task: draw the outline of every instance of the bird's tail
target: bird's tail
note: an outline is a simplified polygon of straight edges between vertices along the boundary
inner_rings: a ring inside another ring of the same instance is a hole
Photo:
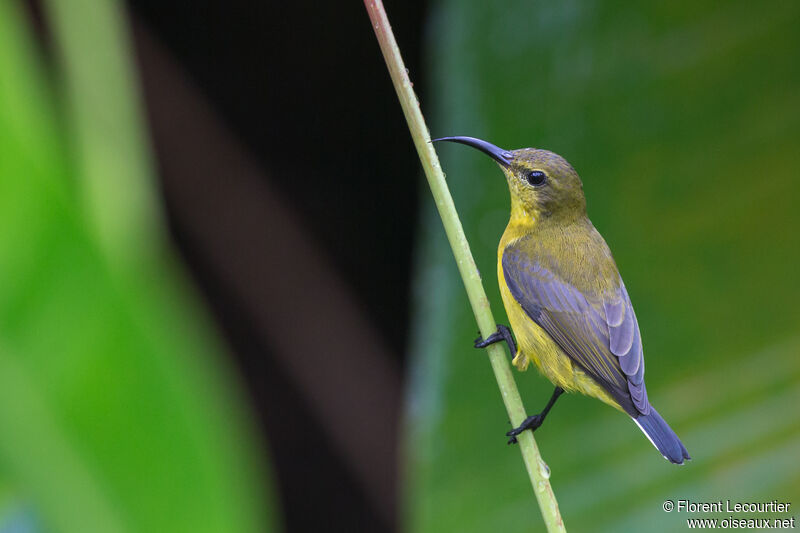
[[[675,433],[654,408],[651,407],[649,415],[641,415],[637,418],[633,419],[650,441],[666,459],[675,464],[683,464],[685,460],[691,459],[685,447]]]

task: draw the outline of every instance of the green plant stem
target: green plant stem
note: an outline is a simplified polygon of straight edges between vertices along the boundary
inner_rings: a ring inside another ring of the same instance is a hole
[[[364,0],[367,10],[401,105],[454,255],[482,336],[486,338],[496,331],[496,324],[475,263],[443,174],[417,99],[383,6],[381,0]],[[548,531],[565,531],[556,500],[549,481],[549,471],[540,454],[532,432],[526,431],[518,436],[519,447]],[[504,348],[499,343],[487,347],[488,356],[510,419],[514,426],[521,424],[526,415]]]

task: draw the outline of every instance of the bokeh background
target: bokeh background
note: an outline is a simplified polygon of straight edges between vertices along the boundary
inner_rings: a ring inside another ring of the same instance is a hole
[[[359,2],[312,3],[229,1],[0,0],[0,531],[524,531],[544,529],[517,449],[504,443],[509,424],[487,361],[470,346],[477,330],[363,7]],[[689,515],[662,511],[664,499],[778,501],[800,505],[800,236],[800,3],[680,2],[658,5],[598,1],[535,2],[415,1],[385,5],[434,135],[479,136],[509,149],[532,145],[562,153],[582,175],[591,218],[610,244],[632,297],[645,344],[649,396],[689,448],[694,460],[680,469],[664,461],[628,419],[597,401],[575,396],[563,397],[537,437],[567,528],[572,531],[681,531]],[[496,246],[507,219],[508,192],[492,161],[464,147],[442,146],[442,163],[498,321],[505,320],[495,279]],[[552,392],[548,382],[530,370],[517,378],[528,411],[538,411]]]

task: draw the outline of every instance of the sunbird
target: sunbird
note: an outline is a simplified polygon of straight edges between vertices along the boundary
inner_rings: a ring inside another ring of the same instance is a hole
[[[507,326],[499,325],[497,331],[485,339],[479,337],[474,343],[478,349],[503,340],[509,345],[515,368],[524,372],[532,361],[556,387],[544,409],[507,433],[512,444],[524,429],[537,430],[563,391],[577,391],[596,398],[629,415],[660,453],[670,462],[680,464],[691,458],[680,439],[649,402],[644,381],[644,358],[639,327],[629,296],[607,244],[588,218],[582,182],[574,169],[564,158],[547,150],[528,148],[507,151],[478,138],[458,136],[434,139],[464,144],[485,153],[497,162],[505,175],[511,195],[510,219],[498,247],[498,277],[502,299],[518,346]]]

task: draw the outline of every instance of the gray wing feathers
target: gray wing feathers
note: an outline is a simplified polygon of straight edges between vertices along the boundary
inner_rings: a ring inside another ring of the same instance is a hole
[[[585,294],[570,284],[563,281],[550,271],[518,248],[510,247],[505,250],[503,257],[503,268],[506,281],[512,294],[531,318],[536,322],[574,359],[586,370],[608,388],[612,395],[645,416],[651,411],[643,379],[644,367],[641,337],[633,308],[622,280],[614,293],[601,295]]]
[[[611,352],[618,357],[621,369],[626,376],[628,383],[628,388],[635,406],[640,413],[647,415],[650,409],[643,380],[644,370],[644,360],[640,333],[637,320],[624,283],[620,279],[620,285],[616,295],[616,301],[612,304],[604,303],[609,330],[610,341],[609,346]]]

